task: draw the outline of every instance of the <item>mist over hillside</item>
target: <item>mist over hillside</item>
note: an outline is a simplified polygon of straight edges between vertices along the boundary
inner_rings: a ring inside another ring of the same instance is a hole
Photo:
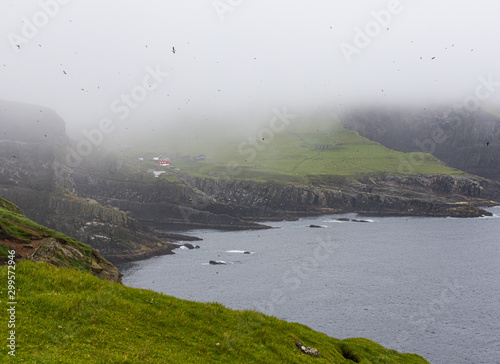
[[[353,130],[370,139],[381,143],[389,148],[405,152],[418,152],[431,153],[451,166],[487,178],[500,179],[500,118],[482,109],[471,111],[459,105],[449,106],[418,108],[394,108],[384,107],[362,108],[345,113],[342,117],[342,124],[346,127]]]
[[[266,124],[273,115],[273,110],[286,108],[303,119],[319,108],[326,115],[369,105],[417,105],[462,103],[474,96],[485,82],[489,86],[478,93],[480,105],[499,104],[497,65],[500,57],[496,45],[498,3],[487,0],[472,3],[451,1],[381,1],[333,2],[322,0],[312,5],[299,1],[213,1],[167,2],[156,0],[140,3],[129,0],[120,1],[120,6],[95,0],[66,2],[55,0],[49,6],[42,2],[5,0],[0,6],[0,30],[5,36],[0,48],[3,57],[0,66],[0,98],[46,106],[57,111],[66,122],[69,135],[77,141],[86,138],[85,132],[100,128],[102,120],[109,120],[113,130],[106,135],[106,141],[113,144],[168,138],[174,134],[185,135],[190,130],[216,130],[221,133],[231,130],[248,137],[258,125]]]

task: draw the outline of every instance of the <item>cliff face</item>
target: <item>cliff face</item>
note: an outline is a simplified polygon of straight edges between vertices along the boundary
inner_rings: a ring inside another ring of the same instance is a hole
[[[49,109],[24,104],[0,101],[0,123],[2,127],[0,138],[0,195],[21,207],[30,218],[53,229],[60,231],[99,250],[105,257],[113,261],[119,261],[125,255],[138,258],[155,253],[171,253],[175,246],[142,227],[140,223],[115,207],[107,207],[89,199],[80,198],[76,193],[71,169],[64,167],[69,141],[65,133],[64,121]]]
[[[179,179],[174,182],[170,182],[164,179],[148,177],[140,181],[106,177],[99,174],[90,175],[86,173],[81,173],[77,170],[74,174],[75,187],[80,195],[90,197],[104,204],[112,205],[130,213],[142,223],[155,226],[164,226],[168,225],[185,228],[202,227],[211,227],[219,229],[262,229],[267,227],[240,219],[241,214],[236,211],[234,205],[216,199],[200,190],[194,186]]]
[[[442,107],[438,108],[414,109],[396,109],[374,108],[355,110],[341,116],[343,126],[349,129],[357,131],[360,135],[380,143],[389,148],[405,152],[424,152],[432,154],[450,166],[482,177],[500,180],[500,119],[482,110],[471,112],[459,107]]]
[[[122,280],[117,268],[102,257],[96,250],[62,234],[35,223],[26,217],[21,209],[5,199],[0,198],[0,245],[3,249],[0,258],[0,265],[5,264],[11,259],[18,261],[28,259],[38,262],[45,262],[52,265],[78,269],[92,274],[102,279],[117,282]],[[14,257],[7,258],[6,252],[14,251]]]
[[[488,213],[470,205],[486,205],[495,204],[491,200],[500,199],[500,184],[482,178],[472,177],[435,175],[421,176],[388,176],[371,177],[355,181],[345,180],[332,181],[329,176],[316,176],[314,185],[308,187],[288,186],[279,184],[216,180],[197,178],[190,179],[191,184],[219,201],[233,205],[240,216],[251,219],[260,218],[267,219],[330,213],[357,212],[370,214],[444,216],[466,217],[481,216]],[[253,209],[237,208],[239,206],[257,206]]]

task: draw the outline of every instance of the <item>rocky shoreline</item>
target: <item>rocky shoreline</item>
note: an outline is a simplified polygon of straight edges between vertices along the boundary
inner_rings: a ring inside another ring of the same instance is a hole
[[[31,219],[92,246],[112,262],[142,259],[161,254],[173,254],[177,241],[193,241],[195,237],[171,234],[162,234],[154,230],[190,230],[200,228],[230,230],[269,229],[262,221],[296,220],[300,217],[347,213],[357,213],[365,215],[478,217],[490,214],[477,206],[490,206],[500,204],[500,182],[469,175],[365,175],[356,176],[308,175],[303,185],[208,177],[195,177],[177,172],[170,174],[169,178],[153,178],[142,172],[127,173],[119,156],[104,150],[95,150],[96,154],[70,169],[65,163],[70,155],[71,143],[66,134],[63,120],[52,111],[34,107],[32,111],[37,117],[42,109],[48,117],[39,123],[50,136],[50,142],[39,136],[40,130],[31,130],[21,122],[11,125],[8,135],[0,143],[0,195],[20,206]],[[5,102],[5,109],[13,106]]]

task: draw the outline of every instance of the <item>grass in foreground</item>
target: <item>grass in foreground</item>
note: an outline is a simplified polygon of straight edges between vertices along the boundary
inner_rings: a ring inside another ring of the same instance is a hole
[[[17,265],[17,290],[16,331],[17,343],[15,362],[47,363],[216,363],[369,363],[419,364],[428,362],[415,354],[400,354],[365,339],[336,340],[302,325],[287,322],[252,311],[233,311],[215,303],[209,304],[197,303],[178,299],[151,291],[132,288],[100,280],[92,275],[70,269],[56,268],[46,264],[23,261]],[[324,358],[312,358],[300,352],[295,346],[294,341],[301,341],[304,345],[317,348]],[[2,346],[0,362],[8,362],[7,348]],[[6,291],[2,287],[1,296],[2,307],[6,302]],[[7,268],[0,267],[1,277],[5,277]],[[3,325],[2,336],[7,337],[7,325]]]

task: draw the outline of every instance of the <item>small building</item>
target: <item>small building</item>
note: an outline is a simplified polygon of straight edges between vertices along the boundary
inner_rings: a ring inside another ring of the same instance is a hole
[[[159,159],[158,164],[162,166],[167,167],[170,165],[170,162],[168,158],[165,158],[160,160]]]
[[[192,158],[196,161],[204,161],[206,160],[206,156],[203,154],[201,155],[195,156]]]

